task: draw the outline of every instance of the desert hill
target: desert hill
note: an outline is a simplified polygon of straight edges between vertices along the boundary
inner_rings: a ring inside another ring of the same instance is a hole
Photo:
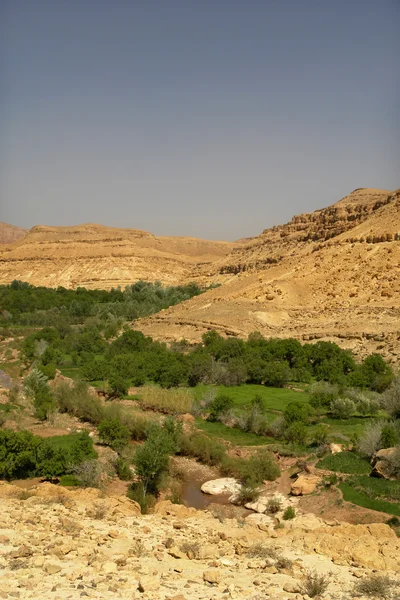
[[[237,248],[212,266],[214,270],[210,275],[226,281],[222,286],[135,324],[145,333],[158,338],[170,340],[184,338],[196,342],[206,330],[215,329],[223,334],[244,337],[256,329],[267,336],[294,337],[304,340],[327,339],[360,353],[379,351],[395,362],[400,355],[400,191],[394,192],[367,189],[357,190],[333,206],[310,214],[294,217],[290,223],[264,231],[260,236]]]
[[[26,229],[20,228],[13,225],[2,222],[0,222],[0,244],[10,244],[20,239],[26,235],[27,231]]]
[[[132,229],[111,228],[95,224],[87,224],[73,227],[59,227],[37,226],[32,228],[24,238],[0,251],[0,283],[9,283],[16,278],[34,284],[52,287],[63,286],[68,288],[79,287],[110,289],[119,285],[123,287],[140,279],[152,281],[159,279],[166,284],[177,284],[191,281],[193,271],[201,262],[206,270],[210,264],[220,259],[234,248],[235,243],[203,240],[189,237],[158,237],[148,232]]]

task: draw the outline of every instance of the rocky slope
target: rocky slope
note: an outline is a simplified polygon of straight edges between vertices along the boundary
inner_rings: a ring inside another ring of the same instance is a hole
[[[26,235],[27,230],[2,222],[0,222],[0,244],[10,244],[20,239]]]
[[[97,490],[66,491],[49,484],[41,484],[27,491],[5,483],[0,483],[0,493],[2,513],[0,531],[0,598],[53,598],[59,600],[87,597],[96,599],[215,600],[224,598],[262,600],[308,600],[304,587],[306,575],[314,570],[328,577],[328,588],[319,598],[326,600],[345,600],[355,597],[354,586],[359,580],[370,576],[372,571],[385,572],[391,579],[391,599],[399,598],[400,541],[389,527],[383,524],[349,525],[321,520],[311,515],[302,515],[280,529],[229,519],[215,519],[210,512],[200,512],[164,501],[157,505],[156,514],[144,516],[139,514],[137,505],[125,498],[105,497]]]
[[[94,224],[87,224],[74,227],[55,227],[39,226],[33,227],[23,239],[0,251],[0,283],[8,283],[15,279],[26,281],[34,285],[41,285],[51,287],[63,286],[69,288],[80,287],[108,289],[133,283],[140,279],[151,281],[160,280],[166,284],[178,284],[190,281],[194,270],[200,263],[204,263],[203,268],[230,252],[236,244],[227,242],[209,241],[187,237],[157,237],[148,232],[131,229],[117,229]]]
[[[374,190],[357,190],[337,204],[324,210],[294,218],[289,224],[264,231],[259,237],[236,249],[213,266],[213,277],[218,271],[225,282],[223,286],[136,324],[142,331],[155,337],[169,340],[183,338],[197,342],[205,331],[215,329],[226,335],[245,336],[256,329],[267,336],[294,337],[304,340],[326,339],[334,341],[361,354],[374,351],[382,352],[394,362],[400,357],[400,280],[398,276],[400,260],[400,191],[391,193]]]

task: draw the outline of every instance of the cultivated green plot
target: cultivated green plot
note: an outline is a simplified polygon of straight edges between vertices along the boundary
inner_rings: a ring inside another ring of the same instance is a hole
[[[234,401],[235,408],[245,408],[250,406],[251,402],[257,394],[263,398],[265,409],[273,411],[284,411],[288,404],[294,401],[306,402],[310,399],[306,392],[301,392],[286,388],[275,388],[254,384],[246,384],[239,386],[216,386],[198,385],[194,390],[195,397],[199,399],[211,389],[214,389],[216,395],[223,394],[229,395]]]
[[[246,432],[236,428],[232,428],[218,422],[209,422],[201,419],[196,419],[196,427],[206,433],[209,437],[214,438],[222,439],[232,443],[232,444],[242,446],[259,446],[277,442],[274,438],[256,435],[252,433]]]

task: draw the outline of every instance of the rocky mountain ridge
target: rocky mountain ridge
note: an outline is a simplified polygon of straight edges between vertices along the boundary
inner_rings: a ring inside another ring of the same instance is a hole
[[[27,231],[26,229],[20,228],[10,224],[2,222],[0,222],[0,244],[10,244],[20,239],[26,235]]]

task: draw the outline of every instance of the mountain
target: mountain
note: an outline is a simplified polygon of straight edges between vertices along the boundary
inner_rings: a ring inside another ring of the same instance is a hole
[[[10,244],[20,239],[27,234],[27,230],[17,227],[13,225],[2,222],[0,222],[0,244]]]
[[[332,206],[312,213],[296,216],[287,224],[266,230],[259,236],[233,249],[229,254],[212,264],[211,279],[223,281],[223,286],[134,324],[145,333],[159,339],[170,340],[186,338],[190,341],[198,341],[204,332],[214,329],[225,335],[244,337],[256,330],[269,337],[295,337],[304,341],[321,339],[334,341],[362,355],[366,352],[379,351],[395,362],[400,356],[400,189],[395,192],[359,188]]]
[[[41,285],[51,287],[63,286],[70,289],[79,286],[108,289],[129,284],[141,279],[152,281],[159,279],[166,284],[177,284],[190,281],[195,270],[209,270],[211,264],[230,252],[237,244],[229,242],[209,241],[187,237],[158,237],[148,232],[132,229],[112,228],[95,224],[86,224],[73,227],[34,226],[22,239],[0,250],[0,283],[9,283],[15,279],[26,281],[34,285]]]

